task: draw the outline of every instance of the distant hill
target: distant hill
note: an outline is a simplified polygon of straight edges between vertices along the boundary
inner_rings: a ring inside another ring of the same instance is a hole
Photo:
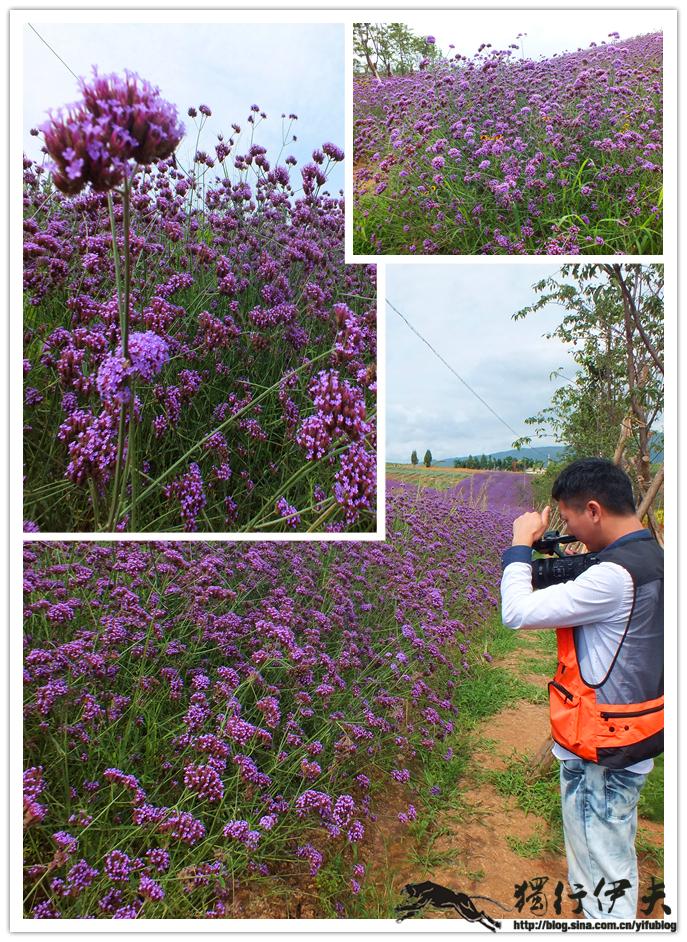
[[[487,457],[498,459],[510,457],[516,458],[532,458],[546,462],[548,458],[553,461],[559,460],[566,450],[566,446],[556,445],[550,446],[539,446],[523,448],[519,450],[513,449],[491,453]],[[455,461],[463,462],[469,456],[465,455],[457,458],[448,458],[436,461],[432,461],[434,465],[442,466],[453,467]],[[474,457],[480,457],[481,453],[474,455]]]

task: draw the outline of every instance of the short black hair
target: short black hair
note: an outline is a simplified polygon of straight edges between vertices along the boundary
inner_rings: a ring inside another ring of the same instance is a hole
[[[562,500],[580,510],[590,500],[595,500],[610,512],[624,516],[634,514],[636,510],[631,480],[626,472],[609,460],[598,458],[587,458],[574,461],[562,470],[554,482],[552,489],[552,497],[557,501]]]

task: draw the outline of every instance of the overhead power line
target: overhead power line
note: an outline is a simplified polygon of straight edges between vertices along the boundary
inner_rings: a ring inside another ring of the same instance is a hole
[[[69,66],[50,45],[38,32],[33,26],[33,25],[29,23],[27,24],[30,28],[36,35],[47,47],[74,77],[78,80],[78,77]]]
[[[434,354],[450,371],[505,427],[517,437],[519,433],[489,405],[490,404],[470,386],[434,347],[411,323],[395,306],[387,297],[386,302],[391,308],[406,324],[410,329]]]

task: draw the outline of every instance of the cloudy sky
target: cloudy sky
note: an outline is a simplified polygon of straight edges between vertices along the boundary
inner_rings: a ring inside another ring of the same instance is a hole
[[[234,121],[244,128],[251,104],[258,104],[269,116],[256,133],[255,141],[266,147],[273,166],[282,144],[282,113],[299,115],[293,129],[299,141],[288,143],[281,160],[291,153],[303,164],[309,161],[313,149],[328,140],[344,148],[344,26],[332,23],[264,23],[265,13],[260,14],[261,23],[69,23],[42,22],[39,10],[28,20],[77,76],[89,76],[93,64],[102,72],[123,72],[126,67],[159,87],[163,97],[175,104],[188,132],[177,154],[186,167],[196,148],[196,128],[186,114],[189,105],[206,104],[214,111],[199,145],[210,152],[220,131],[229,135]],[[24,26],[24,149],[35,158],[41,141],[28,135],[29,128],[46,120],[47,111],[79,99],[76,79],[28,26]],[[343,185],[343,168],[339,163],[330,177],[328,189],[335,194]]]
[[[623,39],[650,32],[661,31],[665,18],[661,10],[530,10],[517,11],[501,10],[456,10],[450,12],[431,10],[420,13],[399,13],[395,19],[408,24],[417,35],[434,35],[442,51],[472,56],[482,43],[491,43],[495,49],[505,49],[517,40],[518,33],[527,34],[522,40],[525,57],[537,58],[588,47],[591,42],[609,41],[609,33],[617,31]],[[393,21],[388,13],[372,20],[373,13],[365,16],[373,21]],[[455,50],[448,50],[451,43],[455,45]]]
[[[549,404],[552,393],[562,380],[549,380],[550,372],[564,366],[566,376],[572,378],[575,369],[566,346],[556,340],[542,338],[561,321],[561,308],[551,305],[522,320],[512,321],[512,314],[540,297],[530,287],[540,279],[558,272],[556,264],[489,264],[387,265],[387,297],[463,378],[518,434],[514,435],[475,398],[387,305],[386,311],[387,333],[387,461],[408,461],[413,447],[421,457],[428,447],[436,459],[506,450],[519,435],[532,434],[524,420]],[[553,439],[533,440],[533,445],[551,444]]]

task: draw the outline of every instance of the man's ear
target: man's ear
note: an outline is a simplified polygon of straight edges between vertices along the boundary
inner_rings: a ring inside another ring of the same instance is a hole
[[[602,506],[598,501],[594,500],[589,500],[587,503],[587,509],[591,516],[593,521],[600,521],[602,514]]]

